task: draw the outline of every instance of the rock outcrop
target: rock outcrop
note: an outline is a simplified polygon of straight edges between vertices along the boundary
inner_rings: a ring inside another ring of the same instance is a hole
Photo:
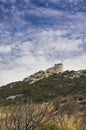
[[[63,68],[63,64],[61,63],[57,64],[55,64],[54,67],[52,67],[44,71],[42,70],[32,75],[31,75],[23,80],[26,82],[30,82],[31,84],[39,80],[49,76],[50,75],[54,74],[55,72],[55,74],[60,73],[62,73],[64,71]]]

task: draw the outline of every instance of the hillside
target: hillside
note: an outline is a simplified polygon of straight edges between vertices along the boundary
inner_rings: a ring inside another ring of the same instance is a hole
[[[58,96],[59,95],[65,95],[65,96],[69,94],[77,94],[79,93],[84,95],[85,93],[86,95],[86,70],[82,70],[80,71],[66,71],[62,73],[52,73],[54,74],[47,76],[49,77],[44,77],[38,81],[36,81],[33,83],[32,83],[29,81],[26,82],[26,80],[21,81],[12,83],[9,84],[0,88],[0,99],[5,99],[9,97],[10,96],[14,96],[19,97],[18,95],[24,96],[28,96],[32,98],[33,100],[38,101],[45,101],[45,100],[47,101],[48,99],[52,99]]]
[[[40,103],[47,102],[51,101],[54,107],[57,114],[61,114],[74,115],[76,114],[82,116],[83,118],[83,120],[86,124],[86,70],[82,70],[78,71],[66,71],[62,73],[52,73],[54,74],[47,76],[49,77],[44,77],[38,81],[34,82],[35,83],[26,82],[25,80],[9,84],[0,88],[0,103],[3,105],[7,105],[13,102],[16,103],[16,101],[22,102],[26,103],[28,98],[29,99],[34,102],[36,103]]]

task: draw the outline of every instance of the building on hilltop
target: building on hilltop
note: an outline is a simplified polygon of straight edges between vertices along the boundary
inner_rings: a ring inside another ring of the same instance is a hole
[[[60,72],[62,73],[63,71],[63,64],[61,63],[58,64],[55,64],[54,67],[52,67],[48,69],[45,71],[42,70],[24,79],[25,82],[28,82],[33,83],[39,80],[49,76],[49,75],[61,73]]]
[[[57,64],[55,64],[54,67],[50,68],[46,70],[46,73],[50,73],[51,74],[56,73],[63,72],[63,64],[61,63]]]

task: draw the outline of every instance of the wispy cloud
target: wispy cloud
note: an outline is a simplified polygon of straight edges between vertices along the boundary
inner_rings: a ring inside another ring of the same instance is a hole
[[[85,11],[80,7],[78,7],[79,12],[70,9],[62,3],[60,2],[62,8],[58,8],[59,4],[56,3],[60,1],[60,0],[56,0],[50,1],[52,0],[47,0],[47,2],[40,1],[37,3],[33,1],[24,0],[21,2],[16,1],[18,0],[11,0],[7,1],[5,0],[1,0],[0,9],[0,18],[1,16],[0,23],[0,85],[2,85],[13,81],[20,80],[37,71],[43,69],[53,66],[54,63],[63,62],[65,65],[65,69],[85,69],[86,67],[85,59],[86,57],[86,51],[85,53],[86,47],[86,24]]]
[[[0,48],[0,53],[6,54],[4,53],[10,53],[11,52],[13,47],[10,45],[1,45]]]
[[[2,79],[4,80],[1,80],[1,84],[3,84],[7,83],[6,79],[4,82],[5,77],[8,81],[8,82],[17,80],[21,80],[25,77],[39,70],[44,69],[45,69],[51,66],[55,63],[62,62],[64,62],[65,66],[65,69],[80,69],[81,65],[81,63],[77,68],[73,61],[73,58],[75,62],[76,58],[77,60],[77,64],[81,62],[82,62],[82,66],[86,67],[83,61],[83,58],[85,55],[80,58],[79,58],[81,53],[82,55],[83,51],[83,47],[80,46],[84,44],[83,43],[81,39],[75,39],[75,37],[71,39],[67,37],[64,36],[70,33],[66,31],[68,30],[54,30],[50,29],[48,30],[43,30],[36,32],[36,34],[33,33],[34,40],[24,41],[21,42],[21,40],[16,42],[16,43],[4,46],[3,45],[4,54],[4,61],[6,56],[7,56],[5,52],[6,51],[11,52],[11,54],[8,54],[7,65],[1,61],[3,68],[1,67],[0,73],[1,73],[0,79]],[[25,35],[26,34],[18,33],[19,38],[20,37]],[[11,77],[12,78],[6,78],[6,77],[8,74],[8,72]],[[71,64],[71,68],[70,65],[68,68],[68,64]],[[75,59],[74,56],[74,55],[75,53],[76,57]],[[26,36],[27,38],[29,31]],[[6,49],[5,51],[4,49],[4,48]],[[8,49],[9,48],[11,49]]]
[[[81,54],[83,55],[75,56],[74,56],[70,58],[64,60],[65,69],[72,70],[79,70],[86,69],[86,59],[85,61],[86,57],[86,54]]]

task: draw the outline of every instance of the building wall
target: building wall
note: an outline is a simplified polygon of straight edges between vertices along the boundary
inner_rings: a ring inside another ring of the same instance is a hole
[[[54,67],[47,69],[46,72],[52,74],[52,73],[56,73],[63,72],[63,64],[61,63],[57,64],[55,64]]]
[[[63,64],[61,63],[59,64],[55,64],[54,67],[54,73],[64,72],[62,71],[64,71],[63,66]]]

